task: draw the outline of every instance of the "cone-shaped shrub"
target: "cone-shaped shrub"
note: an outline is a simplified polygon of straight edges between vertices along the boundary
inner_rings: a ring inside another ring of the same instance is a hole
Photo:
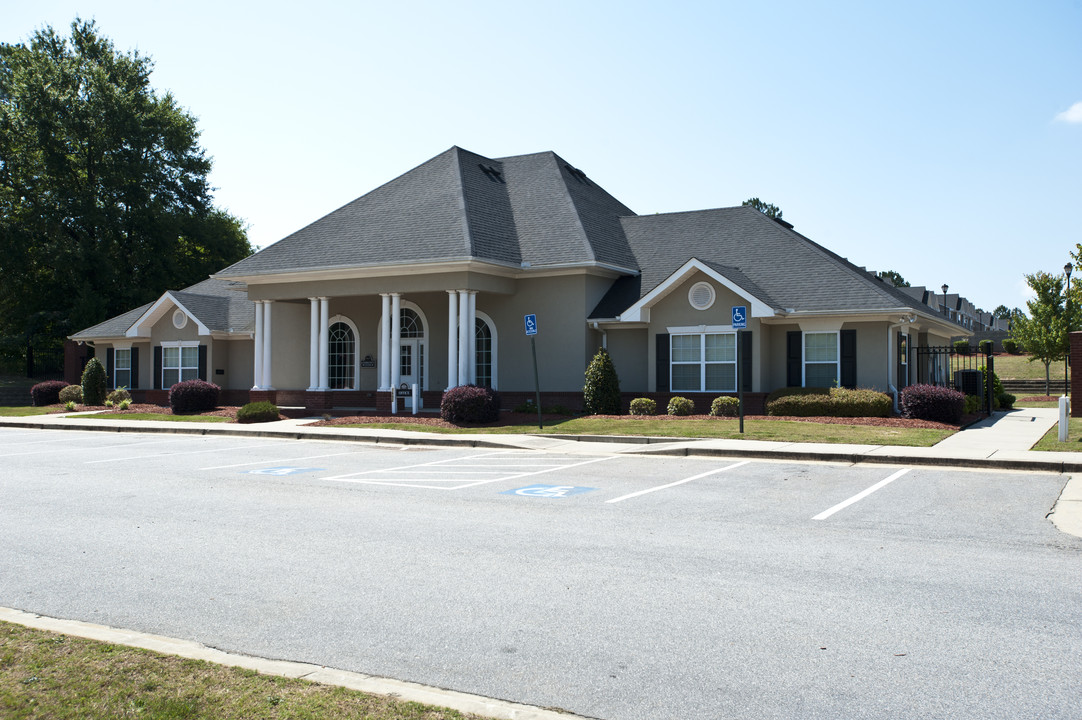
[[[614,365],[606,349],[602,348],[598,350],[587,369],[585,374],[584,397],[584,410],[586,414],[599,414],[616,415],[621,413],[620,406],[621,402],[619,380]]]
[[[96,358],[91,358],[85,367],[81,379],[83,404],[91,406],[98,406],[103,405],[107,391],[107,373],[101,362]]]

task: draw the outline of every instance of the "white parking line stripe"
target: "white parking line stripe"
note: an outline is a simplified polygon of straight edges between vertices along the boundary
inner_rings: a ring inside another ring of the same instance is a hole
[[[24,455],[30,455],[47,453],[52,454],[59,452],[70,452],[91,450],[95,451],[112,449],[130,447],[139,447],[150,444],[170,442],[176,442],[176,440],[166,439],[167,440],[147,441],[139,441],[109,446],[104,446],[96,445],[89,447],[72,446],[56,448],[50,448],[21,453],[12,453],[0,454],[0,457],[10,457]]]
[[[485,480],[460,486],[452,489],[461,489],[504,480],[517,480],[526,477],[530,477],[549,473],[568,468],[578,467],[615,458],[615,456],[607,456],[557,467],[552,467],[534,472],[520,473],[515,474],[494,480]]]
[[[667,484],[635,492],[606,501],[606,503],[614,503],[640,496],[646,494],[684,484],[698,479],[730,470],[750,463],[752,461],[743,461],[724,467],[706,472],[681,480]]]
[[[405,484],[412,480],[427,482],[439,482],[439,477],[417,478],[359,478],[354,476],[364,474],[406,472],[411,470],[415,472],[441,474],[447,475],[460,474],[453,470],[443,471],[441,467],[426,471],[421,468],[454,462],[455,458],[417,465],[387,469],[367,471],[363,473],[324,478],[322,480],[359,484],[394,485],[443,490],[458,490],[486,484],[507,481],[549,473],[565,468],[576,467],[612,459],[616,456],[608,456],[579,462],[558,467],[551,467],[533,472],[503,474],[499,477],[448,487],[412,485]],[[461,478],[448,477],[448,481],[461,481]],[[482,474],[474,472],[468,474]],[[469,460],[473,458],[461,458]]]
[[[328,480],[345,480],[356,476],[395,471],[426,467],[455,462],[457,460],[472,460],[485,457],[483,454],[460,458],[452,458],[391,468],[376,469],[339,475],[321,479]]]
[[[905,468],[896,472],[887,478],[844,501],[817,515],[812,518],[814,520],[822,520],[827,518],[839,511],[857,502],[885,486],[910,471],[913,468]]]
[[[149,455],[135,456],[120,458],[112,458],[103,460],[87,461],[83,464],[93,464],[109,462],[119,462],[131,460],[140,460],[149,458],[169,456],[180,456],[213,452],[233,452],[231,451],[273,446],[281,443],[266,443],[264,444],[243,446],[228,448],[214,448],[187,452],[161,453]]]
[[[228,465],[199,468],[199,470],[211,470],[222,469],[280,462],[291,462],[311,459],[315,459],[340,456],[345,455],[363,455],[363,452],[351,451],[341,453],[327,454],[299,457],[246,462]]]

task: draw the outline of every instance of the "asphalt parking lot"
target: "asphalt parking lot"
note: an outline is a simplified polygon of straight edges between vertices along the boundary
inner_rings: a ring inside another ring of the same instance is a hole
[[[662,458],[466,449],[406,449],[314,441],[8,430],[1,431],[0,606],[177,636],[248,654],[313,662],[606,718],[847,716],[1070,717],[1082,687],[1075,671],[1082,659],[1082,541],[1058,532],[1046,518],[1067,478],[1058,475],[688,458]]]

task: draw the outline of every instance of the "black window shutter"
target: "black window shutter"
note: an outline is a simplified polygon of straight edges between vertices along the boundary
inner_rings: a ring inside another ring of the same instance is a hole
[[[207,369],[208,347],[207,345],[200,345],[198,353],[198,376],[200,380],[207,381]]]
[[[741,383],[741,389],[746,392],[750,392],[752,388],[753,362],[753,354],[752,331],[743,331],[741,334],[741,345],[740,349],[741,363],[740,371]]]
[[[114,379],[114,372],[115,364],[114,366],[115,350],[111,346],[106,352],[107,386],[111,388],[115,387]]]
[[[803,354],[802,344],[803,340],[802,331],[789,331],[787,334],[787,386],[792,387],[798,387],[802,386],[803,373],[802,374]]]
[[[669,334],[658,333],[656,336],[656,392],[668,392],[670,388],[669,384],[670,350],[670,338]]]
[[[133,347],[130,352],[131,358],[131,374],[130,387],[137,390],[139,381],[138,350],[137,348]]]
[[[162,354],[162,346],[155,346],[153,349],[153,372],[152,385],[154,389],[162,389],[162,365],[163,361]]]
[[[855,388],[857,383],[857,346],[855,329],[841,330],[840,337],[840,369],[841,375],[840,382],[843,387],[850,388]]]

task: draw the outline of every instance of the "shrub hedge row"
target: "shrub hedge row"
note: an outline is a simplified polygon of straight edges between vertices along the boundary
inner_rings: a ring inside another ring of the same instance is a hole
[[[832,417],[887,417],[891,414],[893,407],[892,399],[886,394],[868,389],[826,388],[788,388],[771,393],[768,397],[766,404],[767,415],[807,417],[817,416]]]

